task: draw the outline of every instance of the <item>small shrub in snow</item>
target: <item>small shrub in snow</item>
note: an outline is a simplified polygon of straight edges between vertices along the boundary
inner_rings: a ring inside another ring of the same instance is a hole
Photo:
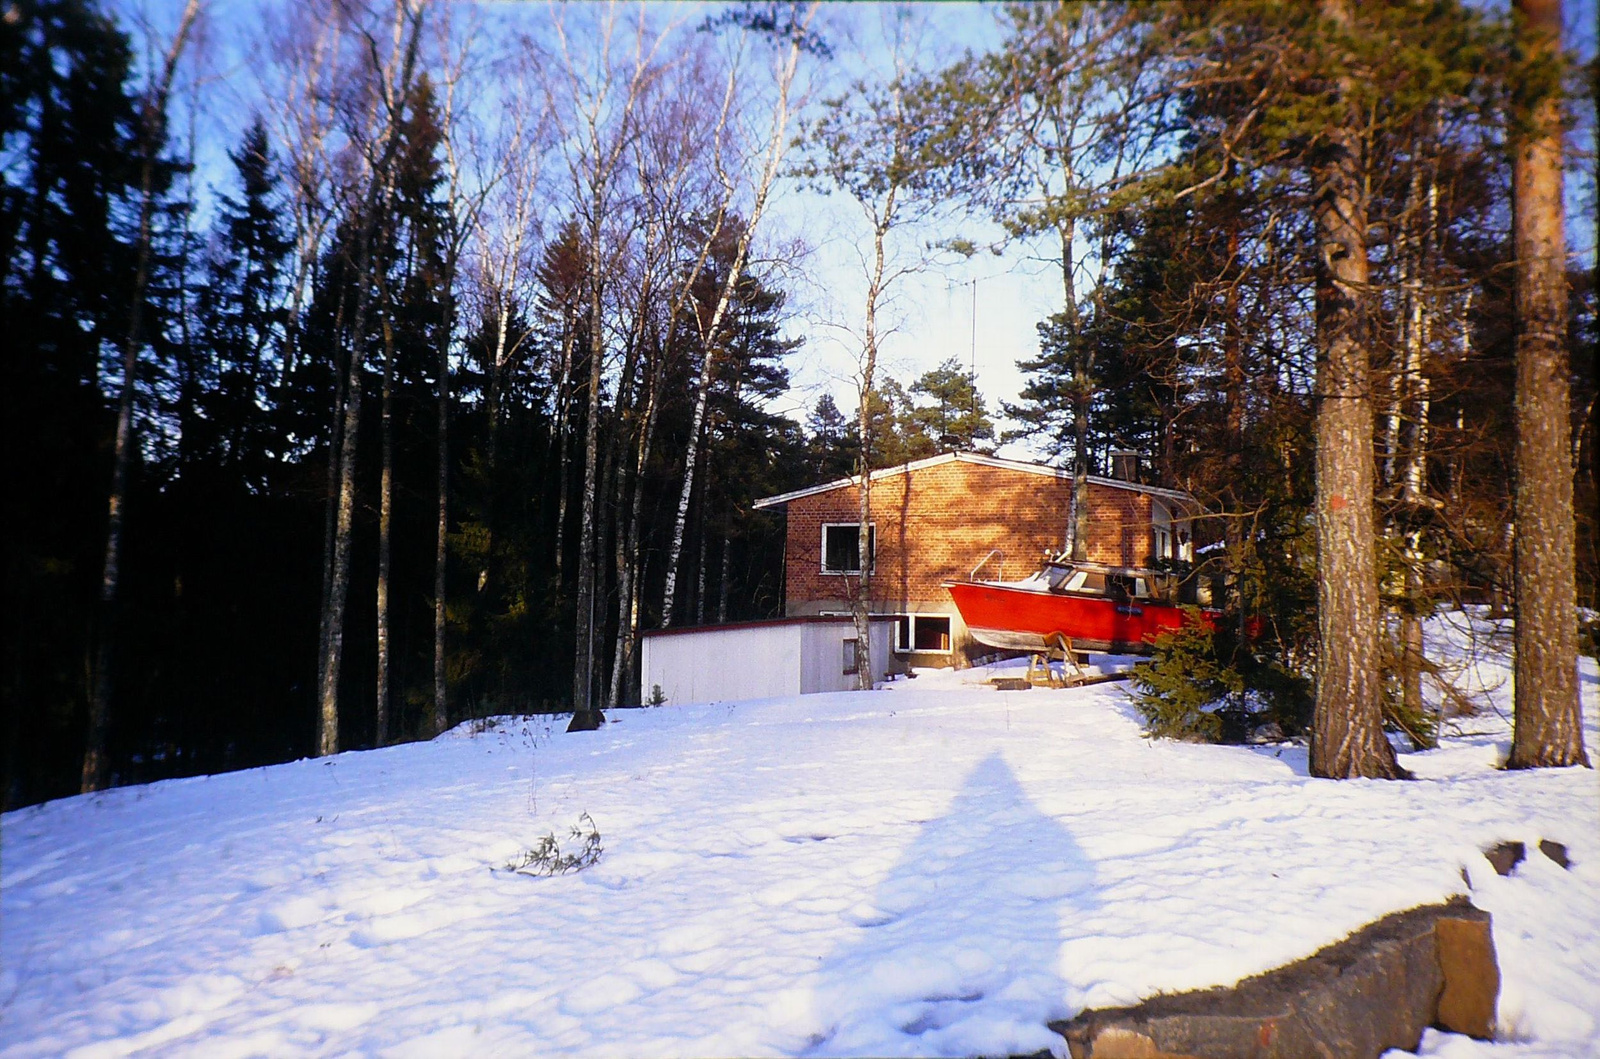
[[[1264,658],[1240,644],[1232,630],[1237,624],[1224,619],[1215,630],[1204,627],[1195,608],[1190,608],[1192,621],[1154,640],[1151,658],[1133,668],[1133,698],[1153,737],[1219,742],[1244,742],[1256,730],[1274,723],[1284,733],[1295,734],[1303,730],[1310,711],[1310,683],[1269,657]]]
[[[652,685],[651,694],[645,705],[656,707],[663,705],[668,701],[659,683]]]
[[[591,817],[585,811],[569,832],[569,846],[564,850],[553,832],[545,835],[535,846],[505,865],[505,870],[535,876],[554,876],[580,871],[591,866],[598,861],[603,852],[600,835]]]

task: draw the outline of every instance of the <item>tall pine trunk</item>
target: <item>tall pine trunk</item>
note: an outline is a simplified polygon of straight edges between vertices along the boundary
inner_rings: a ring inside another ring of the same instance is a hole
[[[453,329],[454,302],[446,312],[442,334],[438,342],[437,485],[436,536],[434,564],[433,725],[435,734],[443,734],[449,723],[446,676],[446,605],[449,499],[449,447],[448,443],[450,388],[449,381],[449,346]],[[489,428],[492,440],[496,425],[491,421]],[[491,534],[493,505],[491,497]]]
[[[1398,778],[1403,774],[1383,730],[1379,597],[1375,553],[1374,499],[1375,495],[1374,418],[1370,392],[1367,213],[1357,115],[1347,102],[1352,84],[1351,74],[1337,79],[1340,116],[1325,133],[1315,165],[1315,217],[1319,248],[1316,299],[1317,376],[1316,385],[1316,522],[1318,557],[1319,656],[1310,761],[1312,775],[1329,778]],[[1345,0],[1321,0],[1321,13],[1341,30],[1349,31],[1351,19]]]
[[[1516,391],[1514,594],[1515,618],[1515,722],[1508,768],[1586,765],[1576,673],[1575,547],[1566,320],[1564,213],[1562,198],[1560,82],[1558,76],[1561,0],[1514,0],[1520,52],[1527,69],[1512,118],[1513,186],[1513,234],[1516,257],[1517,364]]]
[[[393,493],[393,415],[394,347],[392,323],[385,311],[382,324],[385,360],[381,399],[381,461],[378,538],[378,572],[376,596],[376,640],[377,658],[376,681],[375,746],[385,746],[388,737],[391,645],[390,582]]]

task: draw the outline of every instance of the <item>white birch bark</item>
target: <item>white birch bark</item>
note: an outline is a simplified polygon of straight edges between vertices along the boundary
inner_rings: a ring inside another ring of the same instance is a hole
[[[662,628],[672,626],[676,591],[699,450],[702,443],[706,414],[723,320],[741,279],[753,235],[764,215],[771,190],[790,145],[791,93],[804,43],[804,36],[820,4],[814,0],[805,9],[792,35],[776,79],[776,99],[761,173],[755,186],[750,213],[740,234],[734,257],[711,315],[700,327],[704,357],[697,385],[695,408],[691,421],[684,473],[668,552],[662,610]],[[731,187],[731,178],[724,178],[724,187]]]

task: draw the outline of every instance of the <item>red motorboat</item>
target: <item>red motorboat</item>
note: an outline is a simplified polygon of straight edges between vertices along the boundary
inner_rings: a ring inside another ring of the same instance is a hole
[[[1152,570],[1052,559],[1035,575],[1020,581],[949,581],[944,583],[974,639],[997,649],[1036,652],[1062,647],[1078,652],[1090,650],[1113,653],[1149,654],[1152,641],[1163,632],[1180,627],[1191,618],[1183,608],[1156,595],[1154,587],[1168,582],[1169,575]],[[1221,614],[1216,610],[1200,610],[1201,620],[1209,626]]]

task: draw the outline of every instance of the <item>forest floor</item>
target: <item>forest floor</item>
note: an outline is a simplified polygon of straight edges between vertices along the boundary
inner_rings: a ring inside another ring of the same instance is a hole
[[[561,718],[508,719],[480,732],[467,725],[434,741],[65,799],[0,817],[0,1056],[229,1055],[973,1055],[1065,1050],[1045,1022],[1167,991],[1222,984],[1298,959],[1389,912],[1463,893],[1490,912],[1503,978],[1499,1040],[1489,1044],[1429,1031],[1422,1053],[1449,1056],[1600,1056],[1600,785],[1593,770],[1497,771],[1509,744],[1506,631],[1453,616],[1430,624],[1430,648],[1484,711],[1453,723],[1439,750],[1403,755],[1416,783],[1310,780],[1301,746],[1225,747],[1147,741],[1122,685],[1004,693],[977,686],[987,672],[927,672],[882,691],[618,711],[600,732],[565,735]],[[591,820],[604,852],[591,868],[551,878],[507,870],[550,833],[571,853]],[[1498,877],[1479,851],[1501,840],[1565,842],[1570,870],[1535,852],[1508,877]],[[1600,757],[1600,670],[1582,661],[1587,747]]]

